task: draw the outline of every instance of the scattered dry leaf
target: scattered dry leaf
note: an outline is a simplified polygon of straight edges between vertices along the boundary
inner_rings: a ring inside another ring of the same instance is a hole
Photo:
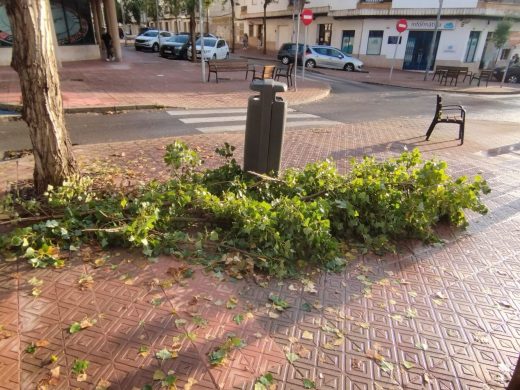
[[[35,345],[38,347],[47,347],[49,345],[49,341],[45,339],[41,339],[41,340],[36,341]]]
[[[303,331],[302,335],[302,339],[309,340],[313,340],[314,338],[314,337],[313,333],[312,333],[308,331]]]

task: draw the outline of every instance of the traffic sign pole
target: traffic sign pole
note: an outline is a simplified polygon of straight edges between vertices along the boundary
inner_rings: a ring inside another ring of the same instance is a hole
[[[393,57],[392,62],[392,63],[389,75],[389,80],[391,80],[393,72],[397,51],[401,41],[401,34],[405,31],[407,30],[408,26],[406,19],[402,19],[397,22],[396,26],[396,30],[397,30],[399,34],[398,35]]]
[[[294,86],[296,92],[297,90],[297,73],[298,61],[299,43],[300,27],[301,13],[300,10],[298,13],[297,24],[296,47],[295,52],[295,57],[294,78]],[[302,63],[303,61],[303,52],[302,54]]]
[[[305,28],[304,41],[304,45],[302,53],[302,79],[305,80],[305,65],[304,61],[306,52],[307,43],[308,25],[306,25]]]
[[[399,33],[396,44],[392,61],[392,63],[389,75],[389,80],[393,79],[392,78],[393,71],[397,52],[400,42],[401,38],[401,32],[399,32]]]
[[[298,29],[297,42],[298,44],[299,32],[299,26],[300,18],[305,27],[304,42],[302,52],[302,79],[306,78],[305,77],[305,57],[307,44],[308,26],[312,23],[313,19],[313,11],[310,9],[303,9],[298,15]],[[296,86],[297,63],[296,59],[295,76],[295,80],[294,82]]]

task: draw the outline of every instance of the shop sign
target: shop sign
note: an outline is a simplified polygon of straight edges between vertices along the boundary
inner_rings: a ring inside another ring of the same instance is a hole
[[[408,30],[434,30],[436,22],[435,20],[413,20],[408,22]],[[455,23],[452,21],[441,21],[439,24],[439,30],[455,30]]]

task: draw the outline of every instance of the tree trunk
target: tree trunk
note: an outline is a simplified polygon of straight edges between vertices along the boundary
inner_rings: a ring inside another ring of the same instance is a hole
[[[267,20],[266,15],[267,2],[264,3],[263,14],[263,38],[262,36],[263,42],[263,54],[266,54],[266,18]]]
[[[195,28],[196,30],[196,24],[194,11],[190,13],[190,30],[192,46],[191,45],[192,57],[192,62],[196,62],[197,61],[196,54],[196,33]]]
[[[512,377],[507,388],[507,390],[516,390],[520,389],[520,354]]]
[[[231,15],[231,19],[232,27],[231,25],[232,37],[232,43],[231,52],[234,53],[235,53],[236,38],[235,39],[236,34],[235,29],[235,7],[234,0],[231,0],[231,8],[232,6]]]
[[[53,23],[50,8],[49,0],[4,0],[14,39],[11,67],[19,74],[22,96],[22,117],[28,124],[35,162],[34,175],[34,184],[36,192],[40,194],[46,190],[48,185],[61,185],[65,179],[77,172],[77,166],[72,151],[71,143],[65,126],[64,115],[56,57],[52,34],[53,30],[50,23]]]

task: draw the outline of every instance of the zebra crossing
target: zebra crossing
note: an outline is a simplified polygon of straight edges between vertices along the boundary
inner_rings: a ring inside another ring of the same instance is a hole
[[[169,110],[165,112],[170,115],[175,117],[184,124],[194,126],[197,131],[204,133],[236,132],[241,131],[245,131],[247,108],[229,108],[223,109]],[[340,125],[343,123],[335,121],[328,120],[317,115],[300,112],[289,108],[287,115],[286,128],[320,128]]]

